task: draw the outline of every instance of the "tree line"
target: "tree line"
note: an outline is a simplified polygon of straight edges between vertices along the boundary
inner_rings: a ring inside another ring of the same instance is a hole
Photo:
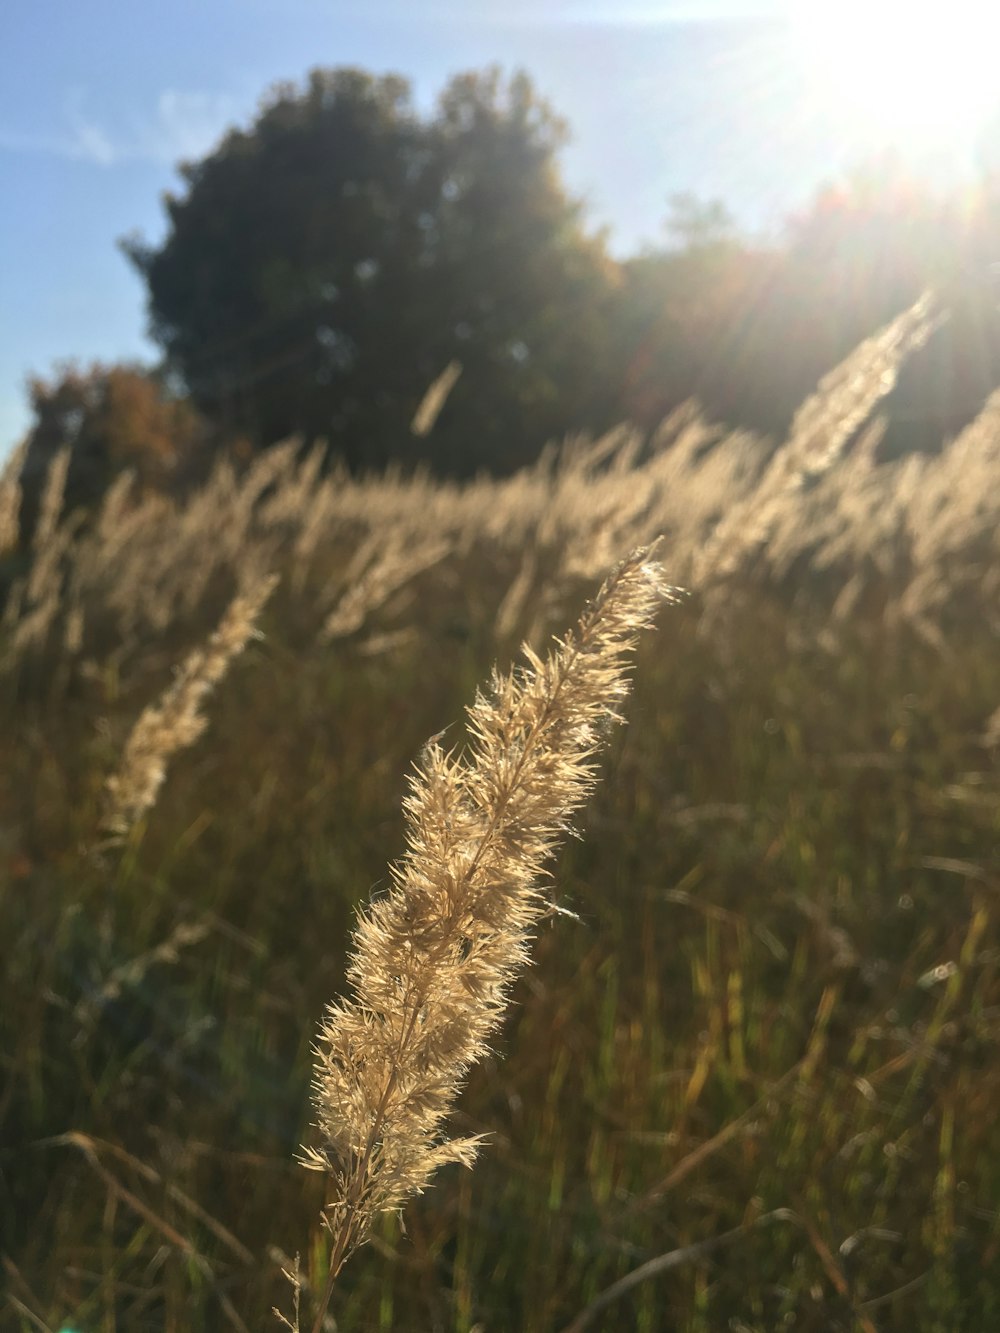
[[[952,193],[935,192],[887,157],[822,190],[774,241],[757,242],[740,235],[722,203],[674,198],[663,244],[617,261],[567,190],[558,166],[568,127],[522,72],[507,78],[496,69],[454,77],[429,115],[417,112],[408,80],[341,68],[313,70],[303,85],[279,84],[265,98],[251,127],[231,130],[212,153],[180,167],[181,189],[165,197],[168,231],[159,246],[131,236],[121,247],[146,284],[151,332],[163,355],[160,365],[71,368],[30,384],[33,412],[24,475],[29,488],[61,443],[74,444],[70,493],[84,504],[123,466],[134,466],[145,486],[179,486],[199,476],[222,448],[242,458],[290,436],[322,441],[352,469],[426,465],[443,475],[505,474],[535,459],[547,441],[576,429],[599,431],[626,419],[647,430],[690,397],[721,422],[779,435],[817,379],[859,341],[932,285],[945,289],[953,317],[910,368],[890,402],[889,449],[933,447],[971,417],[1000,376],[1000,330],[991,267],[1000,259],[1000,180],[988,174]],[[429,431],[411,428],[421,397],[447,366],[453,383]]]

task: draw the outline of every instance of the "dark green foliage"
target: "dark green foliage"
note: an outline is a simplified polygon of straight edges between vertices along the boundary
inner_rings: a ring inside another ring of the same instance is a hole
[[[285,85],[273,91],[251,129],[231,132],[211,156],[182,170],[187,190],[168,199],[169,235],[158,250],[130,240],[124,247],[148,284],[153,332],[200,407],[225,428],[265,445],[294,433],[323,438],[355,468],[426,459],[442,471],[468,476],[483,467],[505,473],[534,458],[547,439],[572,427],[609,425],[613,409],[611,369],[601,370],[614,271],[599,242],[584,234],[578,206],[566,196],[554,160],[566,130],[521,74],[505,82],[497,72],[454,78],[429,119],[416,114],[406,80],[343,69],[312,72],[304,91]],[[429,443],[410,436],[409,423],[427,386],[454,359],[464,370]]]
[[[913,359],[889,401],[884,456],[937,447],[969,421],[1000,378],[1000,329],[995,272],[1000,221],[996,176],[940,192],[912,177],[891,157],[875,161],[821,190],[779,235],[762,242],[740,236],[723,204],[677,194],[666,220],[669,243],[615,263],[567,193],[557,167],[567,128],[521,73],[506,81],[496,70],[454,78],[430,115],[417,113],[406,79],[343,69],[313,71],[304,88],[284,84],[271,91],[252,127],[231,131],[210,156],[181,168],[185,189],[167,198],[168,232],[158,249],[132,237],[123,247],[147,284],[151,327],[171,370],[218,432],[205,448],[242,436],[259,448],[293,434],[322,439],[354,469],[425,463],[443,475],[506,474],[535,459],[546,442],[570,429],[600,430],[626,419],[648,430],[692,396],[717,420],[781,438],[815,381],[931,285],[940,291],[951,319]],[[414,435],[410,423],[426,389],[452,362],[462,371],[430,436]]]

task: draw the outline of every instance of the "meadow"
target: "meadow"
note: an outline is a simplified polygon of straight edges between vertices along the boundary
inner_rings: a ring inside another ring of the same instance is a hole
[[[882,459],[878,407],[939,314],[926,298],[853,353],[801,408],[784,443],[720,430],[685,408],[648,440],[628,431],[562,442],[513,478],[449,484],[421,474],[354,477],[288,442],[240,469],[223,458],[202,489],[180,501],[117,481],[93,513],[63,512],[66,454],[54,460],[30,540],[20,537],[16,459],[0,481],[0,940],[0,1328],[73,1333],[279,1329],[272,1305],[293,1316],[287,1270],[300,1255],[301,1329],[310,1329],[331,1262],[332,1236],[319,1222],[330,1185],[296,1159],[314,1141],[313,1048],[324,1009],[343,989],[356,907],[390,893],[388,865],[404,854],[407,777],[430,736],[459,747],[471,733],[465,710],[490,674],[570,629],[610,568],[648,542],[680,598],[664,603],[640,642],[623,727],[603,729],[598,785],[551,865],[548,899],[503,1025],[469,1075],[447,1130],[487,1138],[473,1169],[448,1164],[403,1211],[387,1210],[338,1277],[324,1327],[344,1333],[555,1333],[559,1331],[988,1330],[1000,1323],[1000,394],[940,452]]]

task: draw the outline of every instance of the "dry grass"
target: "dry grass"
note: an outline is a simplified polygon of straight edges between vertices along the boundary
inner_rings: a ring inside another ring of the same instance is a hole
[[[467,759],[446,752],[436,739],[427,744],[407,799],[407,853],[394,872],[391,893],[371,904],[356,927],[347,975],[355,994],[331,1007],[323,1024],[314,1095],[322,1144],[307,1150],[305,1162],[331,1176],[332,1198],[324,1213],[333,1238],[330,1277],[313,1326],[319,1332],[334,1281],[347,1257],[368,1238],[375,1220],[424,1188],[439,1167],[451,1161],[471,1166],[480,1138],[445,1139],[442,1128],[470,1068],[483,1057],[505,1011],[512,982],[526,963],[529,934],[549,905],[541,886],[546,863],[595,780],[593,758],[627,688],[626,662],[667,586],[647,550],[638,550],[615,571],[572,633],[544,661],[529,651],[526,671],[494,676],[489,694],[479,696],[468,713],[475,746]]]
[[[224,678],[234,657],[242,651],[255,631],[255,623],[278,581],[273,577],[257,577],[233,600],[207,643],[188,654],[178,671],[173,682],[156,703],[148,706],[138,718],[127,740],[118,770],[108,778],[102,828],[118,837],[124,836],[155,803],[171,756],[194,743],[203,733],[208,723],[200,708],[211,690]]]
[[[5,761],[0,767],[0,930],[8,944],[0,1012],[0,1221],[9,1326],[195,1333],[260,1325],[296,1249],[303,1317],[318,1324],[333,1279],[341,1332],[460,1333],[594,1326],[655,1330],[908,1328],[975,1333],[1000,1321],[998,825],[1000,510],[997,401],[938,454],[879,462],[877,402],[933,316],[921,303],[831,374],[782,444],[716,430],[688,408],[645,442],[625,428],[599,441],[567,441],[518,477],[453,486],[419,475],[347,478],[289,442],[240,472],[224,462],[187,502],[137,496],[124,477],[90,515],[62,513],[61,459],[50,476],[33,543],[16,549],[17,477],[0,478],[0,649]],[[542,647],[611,567],[662,531],[657,558],[693,596],[673,611],[675,649],[642,648],[632,727],[610,744],[610,779],[593,798],[586,841],[560,850],[559,891],[581,920],[535,940],[535,968],[523,973],[527,934],[547,908],[538,873],[590,783],[589,761],[624,685],[624,650],[657,596],[647,561],[632,565],[548,658]],[[472,706],[467,757],[430,745],[400,819],[401,778],[423,738],[452,723],[480,679],[526,638],[529,662]],[[493,1142],[472,1176],[449,1165],[408,1209],[405,1243],[392,1213],[443,1162],[465,1160],[483,1134]],[[353,912],[389,856],[401,856],[392,883],[363,909],[353,959],[343,957]],[[326,1028],[312,1114],[308,1087],[315,1014],[347,987]],[[91,858],[95,829],[110,818],[120,835],[112,854]],[[251,632],[271,585],[261,570],[280,574],[263,641]],[[204,696],[229,673],[213,696],[211,744],[190,745],[205,725]],[[322,1173],[295,1167],[302,1140],[312,1142]]]
[[[877,464],[878,422],[871,419],[906,356],[922,343],[940,316],[925,297],[834,370],[796,417],[790,437],[776,447],[742,432],[720,436],[691,409],[678,414],[648,443],[624,428],[597,442],[571,441],[548,452],[535,467],[504,481],[481,479],[463,486],[435,483],[423,475],[351,478],[338,471],[323,476],[319,452],[303,456],[294,442],[268,451],[240,476],[223,460],[203,490],[181,505],[131,496],[127,478],[116,484],[82,533],[78,516],[59,517],[61,458],[54,463],[35,536],[32,563],[24,576],[13,578],[5,604],[6,673],[28,670],[58,642],[87,670],[113,652],[119,670],[160,638],[172,645],[225,607],[251,567],[282,570],[304,635],[335,639],[409,627],[411,603],[425,594],[453,598],[464,568],[488,569],[506,588],[494,612],[499,639],[540,641],[562,623],[575,598],[633,548],[664,535],[663,556],[673,578],[723,608],[746,584],[779,590],[794,570],[821,571],[814,589],[835,619],[869,598],[926,632],[947,638],[948,604],[980,567],[994,581],[1000,528],[994,403],[939,454]],[[17,489],[10,477],[0,488],[0,524],[12,526]]]

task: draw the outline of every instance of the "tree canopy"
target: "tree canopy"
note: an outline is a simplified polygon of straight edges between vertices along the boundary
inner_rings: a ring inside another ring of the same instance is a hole
[[[724,208],[679,196],[667,224],[677,244],[626,260],[622,324],[630,353],[623,383],[625,415],[649,428],[684,395],[696,396],[711,417],[779,437],[817,381],[864,339],[907,307],[928,286],[938,291],[949,318],[907,362],[885,407],[889,419],[886,452],[936,448],[976,415],[989,392],[1000,382],[1000,322],[994,273],[1000,224],[1000,182],[991,178],[938,192],[890,158],[880,158],[818,191],[771,246],[754,245],[730,232]]]
[[[224,428],[264,446],[292,433],[325,438],[351,465],[379,467],[391,459],[430,459],[440,468],[464,476],[483,466],[502,472],[530,460],[549,437],[583,425],[607,425],[615,414],[614,368],[606,363],[608,319],[618,275],[599,238],[584,231],[580,206],[567,195],[555,161],[567,129],[521,73],[506,80],[495,70],[452,79],[431,116],[418,115],[406,80],[337,68],[313,71],[303,89],[285,85],[273,90],[250,129],[232,131],[208,158],[182,167],[185,190],[166,199],[169,233],[157,249],[132,238],[123,245],[147,283],[152,331],[199,408]],[[426,387],[454,360],[463,370],[429,441],[412,436],[407,427]]]
[[[522,73],[506,79],[497,69],[454,77],[430,111],[419,112],[406,79],[344,68],[313,71],[304,84],[273,88],[250,127],[231,131],[205,159],[180,167],[184,188],[165,199],[169,229],[159,247],[131,238],[123,247],[147,283],[151,328],[165,354],[164,368],[213,427],[210,448],[228,436],[261,448],[290,435],[323,440],[355,469],[425,462],[445,474],[505,473],[534,460],[546,441],[577,429],[599,430],[626,418],[650,430],[677,405],[694,396],[715,420],[780,436],[818,379],[929,284],[945,288],[952,319],[908,364],[890,400],[889,448],[935,447],[969,420],[1000,376],[1000,320],[989,274],[1000,224],[1000,182],[994,175],[942,194],[908,174],[897,160],[879,159],[821,191],[767,244],[741,237],[723,203],[675,193],[665,223],[668,243],[616,263],[565,188],[557,163],[568,129]],[[430,432],[413,416],[429,385],[444,383]]]
[[[92,507],[102,498],[110,482],[123,470],[133,471],[139,490],[177,490],[198,480],[212,452],[222,443],[186,398],[171,395],[158,376],[137,366],[95,364],[86,369],[64,365],[51,379],[31,378],[28,386],[34,421],[25,440],[25,454],[20,476],[23,491],[21,535],[27,541],[33,530],[38,500],[50,465],[61,448],[71,448],[65,496],[67,510]]]

